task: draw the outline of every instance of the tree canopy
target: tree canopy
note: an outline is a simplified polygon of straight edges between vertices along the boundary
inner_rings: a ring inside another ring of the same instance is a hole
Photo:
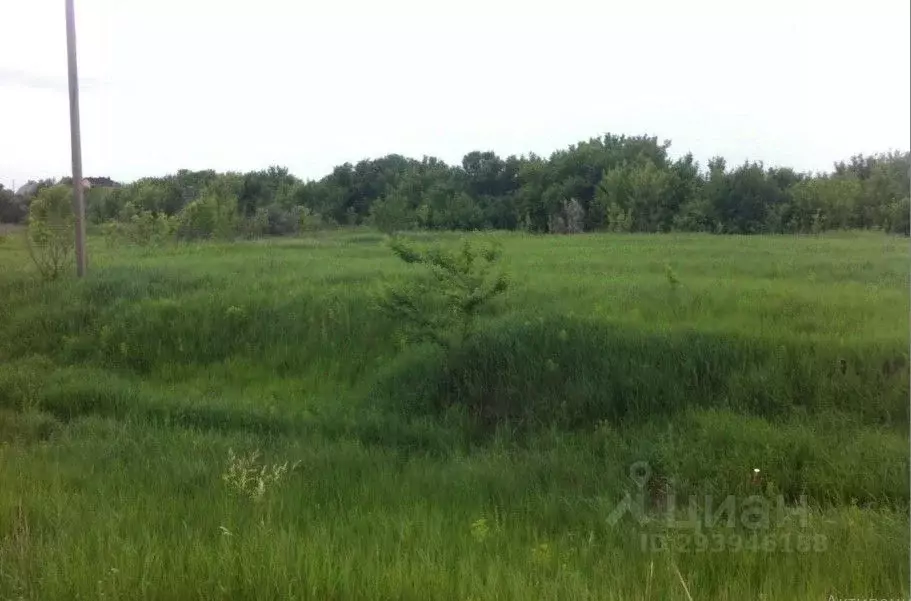
[[[178,219],[185,226],[174,228],[178,235],[222,236],[234,233],[284,234],[319,225],[373,225],[388,232],[410,229],[517,229],[541,233],[569,233],[583,231],[649,232],[694,231],[734,234],[773,233],[812,233],[836,229],[878,229],[889,232],[909,234],[909,176],[911,156],[907,151],[858,156],[834,164],[831,173],[800,173],[785,167],[770,168],[757,161],[730,166],[719,156],[702,168],[689,153],[672,160],[669,154],[670,142],[648,136],[606,135],[572,145],[545,158],[533,154],[503,157],[490,150],[468,152],[457,166],[434,157],[408,158],[397,154],[340,165],[320,180],[303,181],[281,166],[244,173],[182,170],[164,177],[148,177],[120,187],[106,178],[93,178],[100,184],[87,191],[87,216],[94,224],[124,222],[143,214]],[[17,222],[26,219],[29,199],[0,188],[0,221]]]

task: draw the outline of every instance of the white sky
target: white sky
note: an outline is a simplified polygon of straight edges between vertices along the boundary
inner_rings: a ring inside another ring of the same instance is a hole
[[[426,153],[457,163],[467,151],[492,149],[503,156],[531,151],[543,154],[601,133],[649,134],[672,140],[675,154],[691,150],[702,163],[717,153],[736,163],[748,158],[805,170],[828,170],[833,161],[855,154],[908,148],[911,128],[911,3],[907,0],[738,1],[734,0],[562,0],[544,3],[526,0],[76,0],[85,174],[125,180],[189,169],[248,170],[279,163],[303,178],[319,178],[337,164],[396,152],[418,158]],[[64,0],[0,0],[0,184],[64,175],[70,170]]]

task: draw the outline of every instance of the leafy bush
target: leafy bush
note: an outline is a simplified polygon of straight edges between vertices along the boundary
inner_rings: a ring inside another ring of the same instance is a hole
[[[154,212],[137,208],[133,203],[129,203],[122,208],[117,221],[105,223],[102,230],[109,244],[125,243],[143,246],[158,246],[174,239],[178,223],[176,216],[170,217],[162,212]]]
[[[269,219],[268,210],[265,208],[258,208],[252,216],[245,219],[241,222],[240,229],[241,235],[245,238],[259,238],[266,235],[268,231]]]
[[[608,171],[602,179],[596,192],[596,202],[606,214],[609,228],[613,231],[645,231],[650,232],[669,230],[677,208],[669,205],[675,200],[671,190],[673,178],[670,171],[658,168],[653,162],[647,162],[641,165],[627,165]]]
[[[178,215],[177,236],[183,239],[217,239],[226,240],[235,236],[239,229],[239,222],[237,208],[237,197],[215,190],[208,190],[198,199],[188,204]]]
[[[85,203],[86,217],[89,222],[95,224],[105,223],[108,219],[114,219],[122,208],[125,203],[125,195],[118,189],[107,187],[87,188],[84,193],[85,197]]]
[[[46,279],[56,279],[67,266],[74,249],[75,239],[75,222],[72,206],[72,190],[65,186],[56,186],[42,189],[30,204],[26,239],[29,255],[40,273]]]
[[[13,191],[6,189],[0,183],[0,223],[22,223],[28,215],[28,209],[25,200],[14,195]]]
[[[802,233],[812,233],[829,229],[841,229],[859,225],[854,216],[858,200],[862,194],[862,187],[857,179],[846,177],[837,178],[818,178],[805,180],[797,183],[790,188],[791,201],[788,207],[788,217],[785,227],[786,231]]]
[[[266,228],[266,234],[271,235],[294,235],[301,231],[307,211],[304,207],[296,206],[287,207],[274,203],[265,208]]]
[[[314,231],[323,228],[326,224],[320,214],[315,212],[307,207],[298,207],[299,209],[298,217],[299,217],[301,231]]]
[[[884,208],[883,229],[888,232],[907,235],[911,234],[911,198],[906,196],[900,200],[894,201]]]
[[[255,213],[240,224],[241,233],[248,238],[255,238],[266,236],[296,235],[303,231],[310,231],[319,229],[323,226],[319,215],[313,214],[311,210],[302,206],[295,206],[287,207],[277,203],[268,206],[258,208]]]
[[[476,251],[466,239],[458,252],[447,252],[438,247],[422,251],[398,238],[392,238],[389,246],[398,258],[409,264],[418,264],[427,267],[433,277],[433,285],[423,282],[411,288],[388,287],[380,299],[380,306],[386,313],[402,323],[409,338],[414,341],[430,340],[448,349],[460,344],[474,332],[478,315],[492,300],[507,289],[507,280],[504,274],[491,272],[499,257],[499,249],[493,246]]]
[[[394,193],[374,202],[371,208],[371,217],[373,225],[383,232],[389,234],[393,234],[398,231],[412,229],[417,219],[417,214],[409,206],[407,197],[400,193]]]

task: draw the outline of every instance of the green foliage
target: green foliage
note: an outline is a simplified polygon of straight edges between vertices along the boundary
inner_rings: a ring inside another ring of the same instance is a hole
[[[47,378],[54,368],[53,362],[49,358],[39,355],[34,355],[0,365],[0,407],[15,409],[19,411],[35,411],[41,404],[42,394]]]
[[[311,216],[309,211],[306,207],[296,206],[287,206],[276,202],[270,205],[258,209],[255,218],[262,228],[261,233],[265,235],[294,235],[305,229],[311,229],[312,225],[308,225],[308,220]]]
[[[319,230],[325,227],[324,219],[320,214],[316,213],[309,207],[301,206],[303,207],[299,207],[299,214],[300,230],[306,232],[310,232]]]
[[[75,243],[75,222],[72,206],[72,189],[65,186],[56,186],[48,188],[43,188],[30,203],[26,240],[30,257],[43,278],[51,280],[55,279],[70,265]]]
[[[193,201],[185,207],[178,216],[177,234],[179,238],[188,240],[201,239],[209,239],[228,240],[234,237],[238,232],[240,222],[237,210],[237,198],[216,189],[206,190],[199,199]]]
[[[394,191],[390,195],[377,200],[371,207],[371,220],[374,226],[386,234],[393,234],[399,231],[413,229],[418,216],[411,208],[405,194]]]
[[[89,223],[100,224],[117,217],[123,206],[122,199],[117,198],[117,188],[107,187],[94,187],[84,191],[86,217]]]
[[[784,225],[785,231],[804,233],[817,232],[830,229],[845,229],[857,226],[856,212],[858,203],[862,193],[862,186],[858,179],[848,177],[833,177],[829,178],[812,178],[797,183],[790,188],[791,203]]]
[[[669,204],[674,198],[671,187],[673,175],[670,171],[660,169],[649,161],[638,165],[625,165],[606,172],[599,185],[596,197],[597,202],[603,207],[608,219],[608,226],[611,231],[653,232],[670,230],[677,208]]]
[[[911,198],[906,196],[898,200],[893,200],[882,208],[882,219],[883,229],[888,232],[908,235],[911,231]]]
[[[460,345],[475,332],[477,319],[495,297],[506,291],[508,284],[505,274],[494,273],[493,269],[500,257],[500,251],[495,245],[478,250],[474,249],[469,241],[465,240],[457,252],[446,251],[439,247],[422,250],[400,238],[392,238],[389,245],[394,254],[405,263],[421,265],[428,269],[433,278],[433,283],[422,282],[413,287],[389,286],[379,300],[380,309],[399,322],[413,341],[429,340],[447,348]]]
[[[836,163],[833,173],[799,173],[787,167],[767,168],[753,161],[731,168],[718,156],[702,168],[689,153],[673,161],[668,156],[670,141],[659,142],[656,137],[607,134],[571,145],[544,158],[533,154],[503,158],[491,151],[471,151],[455,166],[430,156],[417,160],[395,155],[340,165],[320,180],[302,182],[282,166],[244,173],[181,170],[165,177],[145,178],[122,187],[97,187],[87,191],[87,215],[94,224],[117,220],[125,207],[200,222],[180,228],[181,237],[213,237],[285,235],[337,225],[371,225],[386,233],[416,229],[455,230],[501,229],[559,233],[588,231],[643,232],[692,231],[737,234],[772,233],[815,233],[844,229],[874,229],[907,234],[900,205],[908,195],[911,152],[852,157],[850,163]],[[209,208],[211,197],[236,200],[234,225],[225,220],[219,234],[213,234]],[[21,219],[28,201],[0,188],[0,222]],[[49,182],[38,182],[32,188],[48,187]]]
[[[321,221],[318,215],[313,215],[309,208],[298,206],[287,207],[276,203],[265,207],[258,208],[253,216],[242,220],[240,224],[241,233],[250,238],[265,236],[295,235],[303,231],[312,231],[321,227]]]
[[[607,229],[612,232],[631,232],[633,229],[633,222],[631,214],[628,209],[623,209],[617,202],[609,202],[606,206],[606,217]],[[606,200],[606,197],[602,197],[602,200]]]
[[[21,223],[26,219],[28,212],[27,204],[25,200],[15,195],[14,191],[6,189],[0,183],[0,223],[12,223],[16,224]]]
[[[258,208],[252,217],[242,220],[240,228],[241,235],[246,238],[259,238],[267,234],[270,224],[269,217],[269,212],[267,208]]]
[[[148,210],[138,209],[130,202],[121,209],[118,220],[104,223],[102,230],[109,245],[113,245],[125,243],[140,246],[159,246],[174,240],[178,224],[178,216],[169,216],[163,212],[156,213]]]

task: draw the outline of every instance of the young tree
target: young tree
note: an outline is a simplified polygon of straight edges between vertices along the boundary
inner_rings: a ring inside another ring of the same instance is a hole
[[[67,186],[54,186],[41,189],[30,204],[26,237],[27,247],[31,258],[42,277],[49,280],[56,279],[70,263],[75,241],[75,221],[72,208],[72,189]]]
[[[226,240],[231,238],[237,234],[239,223],[236,197],[220,193],[216,190],[207,190],[202,197],[192,202],[183,209],[179,215],[178,236],[185,239],[219,239]]]
[[[380,308],[401,323],[410,339],[416,341],[428,340],[447,348],[460,344],[475,331],[477,318],[485,307],[497,296],[506,291],[508,283],[505,274],[494,272],[493,268],[500,256],[499,249],[493,246],[477,251],[466,239],[458,252],[448,252],[437,247],[426,250],[420,250],[400,239],[394,237],[390,242],[390,249],[405,263],[426,266],[433,278],[433,284],[421,283],[412,288],[396,287],[387,288],[379,299]]]

